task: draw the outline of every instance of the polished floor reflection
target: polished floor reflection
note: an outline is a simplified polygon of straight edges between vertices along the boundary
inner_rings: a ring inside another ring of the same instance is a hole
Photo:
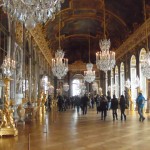
[[[42,117],[36,120],[31,120],[33,121],[28,120],[25,125],[18,124],[19,135],[16,137],[6,137],[0,138],[0,150],[148,150],[150,146],[150,119],[149,114],[145,114],[146,118],[144,122],[139,122],[138,117],[139,119],[137,112],[133,111],[127,111],[127,120],[121,122],[120,118],[116,121],[113,122],[112,117],[111,111],[109,111],[106,121],[100,120],[100,114],[97,114],[95,110],[89,110],[87,115],[76,114],[76,110],[70,110],[63,112],[57,112],[49,113]]]

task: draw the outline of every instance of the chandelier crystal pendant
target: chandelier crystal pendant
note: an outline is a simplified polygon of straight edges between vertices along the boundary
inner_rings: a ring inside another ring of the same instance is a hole
[[[90,35],[89,37],[89,63],[86,64],[87,71],[84,71],[84,80],[88,82],[89,83],[93,82],[95,79],[95,71],[92,71],[93,67],[93,65],[90,61]]]
[[[150,54],[149,47],[148,42],[149,44],[148,39],[147,27],[146,16],[146,11],[145,4],[145,0],[144,1],[144,14],[145,18],[146,32],[146,37],[147,39],[146,40],[147,52],[144,57],[141,67],[141,70],[144,76],[148,79],[150,79]]]
[[[64,83],[63,85],[63,89],[66,93],[69,89],[69,87],[68,83]]]
[[[68,71],[68,59],[64,58],[64,51],[61,49],[60,44],[60,16],[59,19],[59,48],[56,52],[55,54],[55,58],[52,59],[52,69],[53,75],[57,77],[59,79],[60,79],[66,75]]]
[[[3,0],[3,10],[7,13],[14,19],[16,19],[22,22],[23,23],[25,23],[25,27],[28,29],[31,29],[35,27],[37,23],[45,23],[48,19],[52,19],[54,18],[56,13],[60,11],[61,7],[61,3],[65,2],[63,1],[65,0],[12,0],[14,1],[8,0]]]

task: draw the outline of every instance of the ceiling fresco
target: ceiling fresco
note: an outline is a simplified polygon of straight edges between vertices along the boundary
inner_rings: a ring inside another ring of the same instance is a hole
[[[91,46],[90,48],[91,52],[91,63],[95,63],[96,59],[95,57],[95,53],[100,50],[99,45],[99,40],[103,38],[104,31],[103,26],[103,0],[65,0],[65,2],[62,6],[61,14],[56,16],[55,20],[47,22],[44,27],[44,31],[46,36],[46,40],[48,41],[49,47],[52,51],[54,57],[54,52],[58,49],[59,21],[59,15],[61,19],[61,48],[65,51],[65,55],[69,60],[69,64],[71,64],[78,60],[81,60],[86,63],[89,61],[88,51],[89,49],[88,45],[89,37],[90,35]],[[105,0],[106,16],[106,34],[107,38],[110,38],[111,42],[111,50],[115,51],[144,21],[143,8],[143,0]],[[147,0],[146,5],[147,9],[149,9],[150,2]]]

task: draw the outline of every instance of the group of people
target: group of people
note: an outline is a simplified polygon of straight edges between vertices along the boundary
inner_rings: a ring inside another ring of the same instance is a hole
[[[118,115],[117,110],[119,106],[120,108],[120,117],[121,121],[126,119],[125,109],[128,108],[128,102],[124,95],[121,95],[119,99],[116,98],[115,93],[111,99],[110,93],[106,93],[109,95],[98,95],[98,94],[94,96],[88,95],[87,93],[82,96],[83,97],[77,96],[76,96],[69,98],[67,96],[63,96],[59,94],[58,93],[57,100],[58,111],[65,111],[69,108],[75,108],[76,106],[77,112],[78,114],[80,110],[81,107],[82,114],[85,115],[87,114],[88,107],[93,109],[96,104],[97,112],[97,113],[101,113],[101,120],[105,120],[107,116],[107,111],[111,109],[112,111],[112,113],[113,121],[118,120]],[[139,116],[140,116],[139,121],[143,121],[142,122],[146,119],[145,118],[143,115],[143,109],[145,101],[145,99],[143,96],[141,90],[136,100]],[[48,97],[48,106],[50,106],[51,101],[51,97]],[[50,107],[47,108],[50,109]]]
[[[97,106],[97,113],[100,112],[101,112],[101,120],[105,120],[107,116],[107,111],[111,109],[112,109],[112,111],[113,121],[118,120],[118,115],[117,110],[119,105],[120,106],[121,114],[121,120],[124,120],[122,119],[126,120],[125,110],[126,108],[126,104],[127,106],[126,100],[124,96],[125,95],[121,95],[120,100],[119,102],[115,95],[114,94],[112,100],[110,96],[103,95],[99,97],[99,102],[100,102]]]

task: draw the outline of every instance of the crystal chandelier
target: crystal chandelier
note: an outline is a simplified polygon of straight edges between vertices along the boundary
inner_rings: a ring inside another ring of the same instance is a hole
[[[95,71],[92,71],[93,65],[92,63],[87,63],[86,67],[87,69],[87,71],[84,71],[84,80],[90,83],[94,81],[95,79]]]
[[[99,41],[99,44],[101,51],[96,53],[96,62],[97,68],[105,72],[107,72],[107,71],[112,69],[114,66],[116,62],[115,59],[115,52],[109,51],[111,43],[109,38],[107,41],[106,34],[106,22],[105,7],[105,0],[104,1],[103,7],[104,15],[104,39]]]
[[[99,44],[101,51],[96,53],[96,62],[97,68],[105,72],[106,74],[106,87],[105,92],[107,92],[108,81],[107,72],[108,71],[112,69],[113,68],[114,68],[116,62],[115,59],[115,52],[109,51],[111,43],[109,38],[107,41],[106,34],[106,25],[105,10],[105,0],[104,1],[103,7],[104,15],[104,39],[99,41]]]
[[[52,59],[52,69],[53,75],[57,77],[59,79],[60,79],[66,75],[68,71],[68,59],[65,59],[64,56],[64,51],[61,49],[60,44],[60,17],[59,20],[59,48],[55,54],[55,58]]]
[[[63,86],[63,90],[67,92],[69,90],[69,86],[68,83],[64,83]]]
[[[110,45],[110,38],[109,40],[105,39],[103,41],[102,39],[99,43],[99,44],[101,51],[96,53],[96,62],[97,68],[105,72],[107,72],[107,71],[112,69],[114,66],[116,62],[115,59],[115,52],[109,51]]]
[[[89,63],[86,64],[87,71],[84,71],[84,80],[88,82],[89,83],[93,82],[95,79],[95,71],[92,71],[93,67],[93,65],[90,61],[90,35],[89,37]]]
[[[59,79],[60,79],[66,75],[68,71],[68,59],[66,59],[64,58],[64,54],[63,50],[60,49],[59,48],[55,54],[55,58],[52,59],[52,69],[53,75],[57,77]]]
[[[37,23],[44,23],[49,19],[53,19],[58,11],[60,11],[61,6],[61,2],[64,2],[64,0],[3,0],[3,10],[8,13],[11,17],[20,21],[24,23],[25,23],[25,27],[30,29],[34,28]]]
[[[150,79],[150,56],[149,47],[148,42],[149,44],[148,39],[147,27],[146,16],[145,1],[144,2],[144,14],[145,18],[146,30],[146,34],[147,40],[146,38],[147,46],[147,52],[144,57],[144,59],[141,66],[141,70],[144,76],[148,79]]]
[[[14,60],[13,60],[9,57],[6,56],[1,67],[2,68],[2,72],[4,76],[4,77],[9,78],[12,76],[16,68],[16,64]]]

